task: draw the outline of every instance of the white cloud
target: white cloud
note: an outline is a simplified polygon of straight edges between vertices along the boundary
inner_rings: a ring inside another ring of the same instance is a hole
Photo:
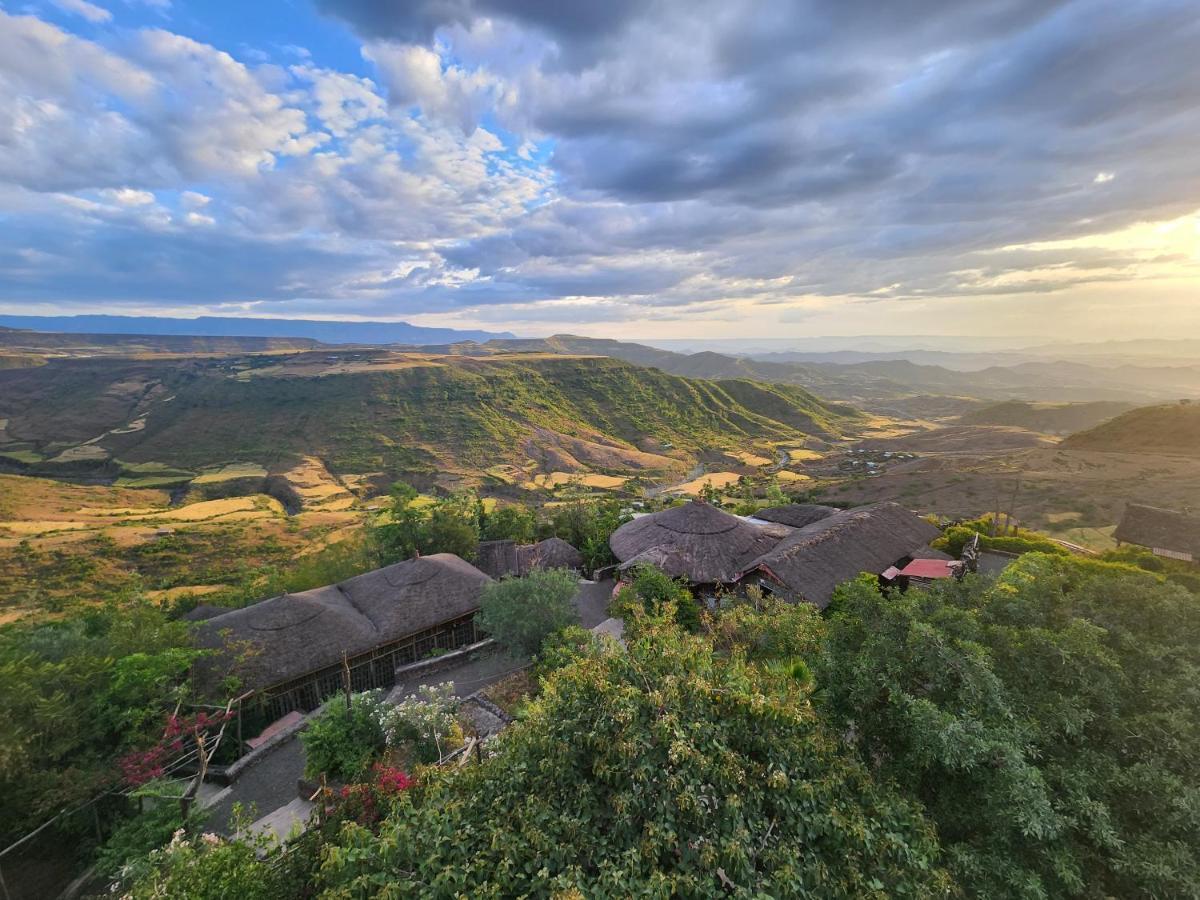
[[[95,24],[106,23],[112,20],[112,13],[108,10],[85,0],[52,0],[53,4],[63,11],[81,16],[88,21]]]
[[[143,206],[152,204],[157,200],[152,192],[127,188],[118,189],[105,189],[100,192],[103,197],[121,206]]]
[[[387,111],[386,102],[376,91],[374,83],[369,79],[305,65],[292,66],[290,72],[298,78],[311,84],[316,115],[334,136],[344,136],[363,122],[385,117]]]
[[[446,64],[439,53],[426,47],[381,42],[368,45],[363,50],[364,57],[376,64],[388,90],[388,103],[403,110],[416,107],[424,118],[439,124],[453,126],[467,134],[474,130],[485,112],[510,106],[513,98],[508,86],[499,78],[483,68],[469,70],[458,65]]]
[[[1093,183],[1098,184],[1102,184],[1110,182],[1116,178],[1115,173],[1111,172],[1101,171],[1096,174],[1093,180]]]

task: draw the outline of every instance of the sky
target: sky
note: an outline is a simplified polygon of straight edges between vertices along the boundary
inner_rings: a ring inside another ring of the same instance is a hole
[[[541,0],[0,0],[0,312],[36,314],[106,313],[406,320],[418,324],[627,338],[802,337],[816,335],[1025,335],[1058,341],[1200,336],[1200,7],[1191,0],[611,0],[602,3]]]

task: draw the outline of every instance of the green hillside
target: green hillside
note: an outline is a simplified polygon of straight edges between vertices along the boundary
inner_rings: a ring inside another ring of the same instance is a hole
[[[1009,426],[1050,434],[1068,434],[1092,428],[1134,408],[1131,404],[1120,402],[1104,402],[1055,404],[1035,403],[1014,400],[987,406],[959,416],[958,423],[964,425]]]
[[[34,454],[79,468],[101,466],[105,456],[129,463],[160,463],[194,469],[234,460],[258,463],[273,470],[301,455],[318,455],[334,472],[410,474],[485,470],[499,464],[536,462],[550,468],[608,471],[658,471],[688,466],[700,450],[744,446],[747,440],[791,440],[811,434],[831,438],[859,419],[855,411],[825,404],[801,388],[739,381],[715,382],[687,379],[609,359],[527,354],[480,357],[382,353],[344,365],[317,353],[287,357],[143,362],[59,359],[36,371],[0,372],[0,418],[8,418],[4,452]]]
[[[1176,404],[1135,409],[1093,428],[1074,434],[1060,445],[1068,449],[1176,455],[1200,458],[1200,405]]]

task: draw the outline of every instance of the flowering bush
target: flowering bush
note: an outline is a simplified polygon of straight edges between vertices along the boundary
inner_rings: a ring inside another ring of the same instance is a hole
[[[325,813],[328,820],[337,823],[352,821],[364,826],[374,825],[384,817],[395,798],[412,787],[416,783],[405,772],[397,768],[377,763],[372,768],[372,778],[369,782],[345,786],[336,794],[334,802],[326,806]]]
[[[428,763],[435,762],[462,737],[455,715],[457,702],[452,681],[436,685],[424,686],[395,706],[381,708],[379,720],[387,746],[392,749],[411,749],[418,761]]]
[[[196,737],[217,729],[237,714],[233,711],[210,714],[202,711],[193,716],[186,717],[173,714],[168,716],[161,739],[148,749],[132,751],[119,759],[118,763],[127,784],[133,787],[140,786],[165,775],[172,761],[194,750]]]

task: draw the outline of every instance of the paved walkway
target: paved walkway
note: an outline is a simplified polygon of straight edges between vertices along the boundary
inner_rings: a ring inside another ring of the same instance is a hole
[[[224,834],[232,833],[231,819],[234,803],[241,803],[246,814],[252,814],[249,807],[253,806],[253,818],[261,817],[286,805],[298,796],[298,780],[302,777],[305,763],[304,749],[297,735],[280,745],[249,769],[231,787],[229,793],[212,808],[209,820],[209,828]]]

